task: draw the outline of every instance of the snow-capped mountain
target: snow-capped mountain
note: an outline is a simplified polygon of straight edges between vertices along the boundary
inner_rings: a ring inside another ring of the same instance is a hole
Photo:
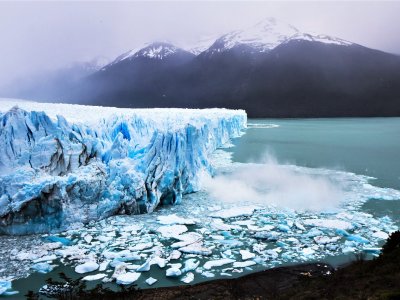
[[[289,42],[291,40],[305,40],[329,44],[346,45],[351,45],[352,43],[339,38],[326,35],[306,33],[299,31],[296,27],[274,18],[267,18],[252,26],[242,30],[238,30],[219,36],[209,36],[201,38],[197,43],[181,48],[179,48],[168,42],[158,42],[149,44],[142,48],[136,48],[125,53],[116,58],[111,64],[112,65],[124,60],[140,57],[145,57],[157,59],[164,59],[170,55],[185,51],[198,55],[204,52],[208,53],[223,52],[238,46],[247,46],[252,52],[268,52],[281,44]]]
[[[304,40],[329,44],[346,45],[351,45],[352,43],[346,41],[338,38],[325,35],[316,35],[308,33],[303,33],[295,27],[291,25],[273,18],[267,18],[253,26],[243,30],[233,31],[218,38],[212,46],[204,51],[209,54],[218,53],[230,50],[239,46],[246,46],[249,51],[256,52],[268,52],[280,45],[288,42],[292,40]]]
[[[133,49],[119,56],[113,61],[109,64],[105,66],[101,69],[103,71],[112,66],[114,66],[122,62],[131,62],[137,59],[143,58],[162,61],[174,57],[179,57],[181,56],[186,57],[194,55],[190,52],[189,52],[170,43],[164,42],[155,42],[149,44],[143,48],[139,49]]]
[[[229,50],[240,45],[245,45],[259,52],[265,52],[274,48],[299,33],[299,30],[292,26],[283,22],[280,22],[273,18],[268,18],[249,28],[232,32],[224,35],[217,40],[206,52],[220,52]]]

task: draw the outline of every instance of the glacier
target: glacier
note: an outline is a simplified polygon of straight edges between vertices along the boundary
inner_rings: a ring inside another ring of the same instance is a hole
[[[181,203],[182,195],[199,190],[200,177],[205,173],[212,174],[213,170],[209,157],[213,151],[229,142],[231,138],[240,136],[248,120],[244,110],[211,109],[200,110],[192,109],[124,109],[62,104],[41,103],[6,99],[0,102],[0,233],[17,235],[58,231],[81,226],[95,220],[118,214],[135,214],[152,212],[158,205]]]

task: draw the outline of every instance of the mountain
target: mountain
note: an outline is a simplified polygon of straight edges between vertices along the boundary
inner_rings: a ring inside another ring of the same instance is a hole
[[[356,116],[400,116],[400,56],[372,49],[338,38],[324,35],[305,33],[291,25],[268,18],[249,28],[228,33],[221,36],[213,42],[208,41],[186,51],[169,43],[153,43],[142,49],[130,51],[120,56],[110,64],[84,79],[77,89],[72,89],[64,100],[82,99],[88,104],[128,107],[182,107],[197,108],[220,107],[245,109],[250,117],[333,117]]]

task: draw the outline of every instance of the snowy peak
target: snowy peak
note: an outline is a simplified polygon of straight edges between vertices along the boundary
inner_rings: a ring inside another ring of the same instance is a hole
[[[326,35],[316,34],[303,33],[299,33],[295,35],[289,40],[303,40],[317,42],[321,42],[321,43],[338,45],[347,46],[354,44],[350,42],[342,39]]]
[[[101,69],[104,71],[108,67],[116,64],[122,61],[131,60],[138,58],[147,58],[157,60],[163,60],[172,56],[176,54],[182,54],[193,55],[189,52],[166,42],[154,42],[141,49],[136,49],[130,50],[116,58],[112,63]]]
[[[240,45],[244,45],[249,46],[259,52],[265,52],[272,49],[299,33],[298,29],[290,25],[272,18],[267,18],[253,26],[244,30],[234,31],[225,35],[218,39],[208,51],[211,52],[220,52],[228,50]]]
[[[145,57],[149,58],[162,60],[174,54],[185,51],[171,44],[162,42],[156,42],[158,43],[153,43],[146,47],[140,50],[133,55],[133,57]]]
[[[300,31],[295,27],[291,25],[273,18],[267,18],[253,26],[244,30],[233,31],[220,37],[206,52],[213,54],[213,53],[226,51],[238,46],[247,46],[255,52],[267,52],[282,44],[286,43],[292,40],[301,40],[347,46],[353,43],[341,39],[325,35],[304,33]]]

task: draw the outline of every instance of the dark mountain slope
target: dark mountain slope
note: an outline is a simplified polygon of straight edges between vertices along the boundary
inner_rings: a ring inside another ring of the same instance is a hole
[[[344,46],[303,40],[290,40],[265,53],[251,51],[248,45],[238,45],[226,51],[211,54],[206,52],[196,56],[185,51],[180,50],[163,59],[157,59],[140,56],[121,61],[102,70],[87,78],[82,85],[83,89],[68,99],[86,100],[88,104],[128,107],[184,107],[195,108],[220,107],[245,109],[250,117],[334,117],[357,116],[400,116],[400,57],[353,44]]]

